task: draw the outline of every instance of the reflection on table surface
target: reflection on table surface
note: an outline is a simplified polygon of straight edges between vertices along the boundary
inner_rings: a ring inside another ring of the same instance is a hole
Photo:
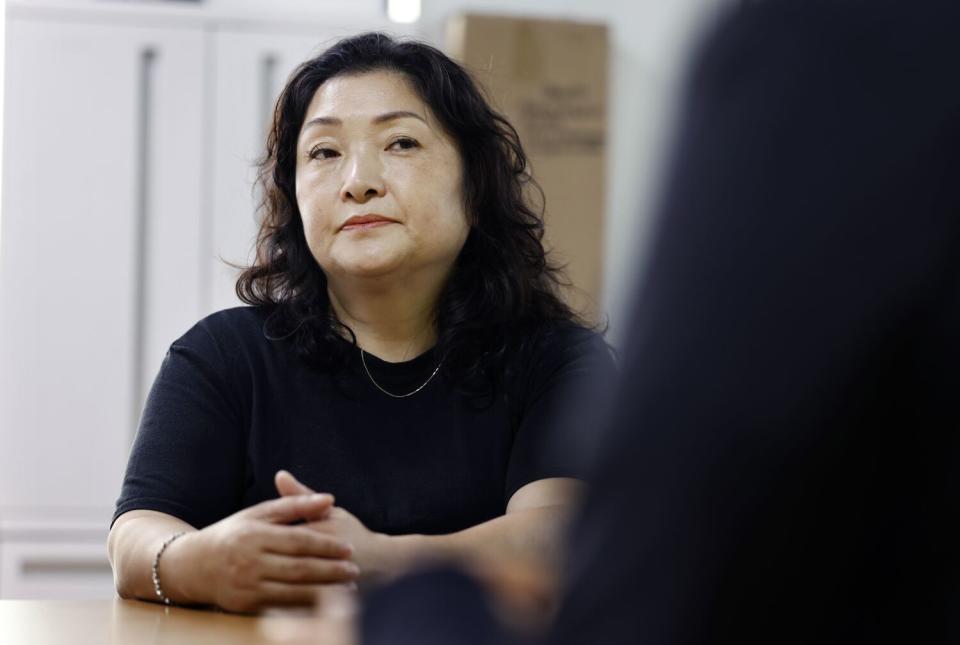
[[[167,607],[154,603],[117,599],[68,601],[50,600],[0,600],[0,643],[6,645],[87,644],[155,644],[228,643],[238,645],[253,643],[272,643],[324,645],[353,645],[352,620],[347,616],[320,618],[308,610],[272,610],[258,616],[233,615],[211,610],[180,607]]]

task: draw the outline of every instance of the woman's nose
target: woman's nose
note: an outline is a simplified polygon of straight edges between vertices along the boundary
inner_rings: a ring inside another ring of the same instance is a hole
[[[355,154],[347,165],[346,173],[341,191],[341,200],[346,201],[353,201],[359,203],[363,203],[374,197],[381,197],[386,193],[382,175],[382,168],[379,160],[374,155],[364,154]]]

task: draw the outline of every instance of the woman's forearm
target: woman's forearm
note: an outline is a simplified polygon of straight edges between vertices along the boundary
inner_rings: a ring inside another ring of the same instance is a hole
[[[108,539],[108,549],[115,574],[118,593],[124,597],[158,600],[152,577],[153,562],[166,540],[180,532],[186,533],[169,544],[159,561],[158,571],[163,594],[176,604],[216,605],[230,611],[253,612],[270,605],[309,605],[315,602],[317,590],[325,583],[348,583],[357,579],[357,566],[349,560],[351,548],[333,536],[319,534],[297,523],[321,522],[329,515],[333,502],[331,495],[307,494],[264,501],[236,512],[200,530],[174,517],[151,511],[131,511],[117,520]]]
[[[390,578],[421,562],[442,559],[468,563],[488,560],[522,562],[535,567],[554,569],[560,564],[564,548],[563,540],[572,509],[569,504],[519,510],[455,533],[444,535],[418,535],[382,536],[376,568],[383,577]]]
[[[166,539],[180,532],[190,533],[195,532],[194,528],[176,517],[155,511],[137,510],[123,514],[113,526],[108,537],[108,554],[113,569],[117,592],[122,597],[157,601],[152,575],[153,560]],[[172,572],[183,571],[183,567],[171,566],[177,558],[180,545],[176,544],[189,536],[185,535],[172,544],[164,553],[161,563],[161,579],[164,593],[173,601],[180,603],[192,602],[182,590],[180,582]]]

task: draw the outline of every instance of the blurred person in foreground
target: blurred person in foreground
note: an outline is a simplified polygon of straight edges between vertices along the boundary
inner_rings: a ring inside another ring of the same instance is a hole
[[[573,532],[565,597],[546,642],[555,645],[591,644],[960,642],[960,84],[955,81],[960,52],[960,5],[954,2],[770,0],[754,4],[723,21],[697,56],[661,207],[654,254],[635,306],[619,393],[582,513]],[[376,597],[364,617],[365,643],[491,643],[506,639],[504,633],[406,620]],[[450,613],[456,608],[435,595],[437,587],[463,585],[426,574],[406,581],[405,616],[416,616],[416,595]]]

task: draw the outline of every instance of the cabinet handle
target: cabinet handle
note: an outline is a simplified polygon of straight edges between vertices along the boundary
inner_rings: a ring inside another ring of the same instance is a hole
[[[256,149],[262,148],[266,134],[272,126],[274,103],[274,91],[278,61],[277,56],[272,53],[267,53],[261,58],[260,65],[260,121],[262,129],[258,136],[256,144]]]
[[[73,577],[112,576],[112,571],[109,562],[103,560],[85,559],[52,559],[46,560],[26,559],[21,562],[20,571],[22,577],[59,577],[68,576]]]
[[[276,73],[278,62],[277,56],[272,53],[266,53],[261,57],[259,67],[259,128],[255,133],[256,138],[252,149],[257,150],[256,162],[259,162],[264,154],[264,143],[273,124],[274,112],[274,89],[276,82]],[[251,212],[251,219],[256,229],[259,229],[259,207],[264,197],[258,181],[253,188],[254,207]]]
[[[132,437],[136,434],[143,404],[144,364],[147,317],[147,305],[148,269],[149,265],[147,236],[150,217],[151,136],[153,116],[154,68],[158,54],[155,48],[149,46],[141,50],[138,63],[137,108],[138,120],[135,144],[136,148],[136,212],[134,224],[134,248],[135,252],[133,310],[131,401],[131,421]]]

